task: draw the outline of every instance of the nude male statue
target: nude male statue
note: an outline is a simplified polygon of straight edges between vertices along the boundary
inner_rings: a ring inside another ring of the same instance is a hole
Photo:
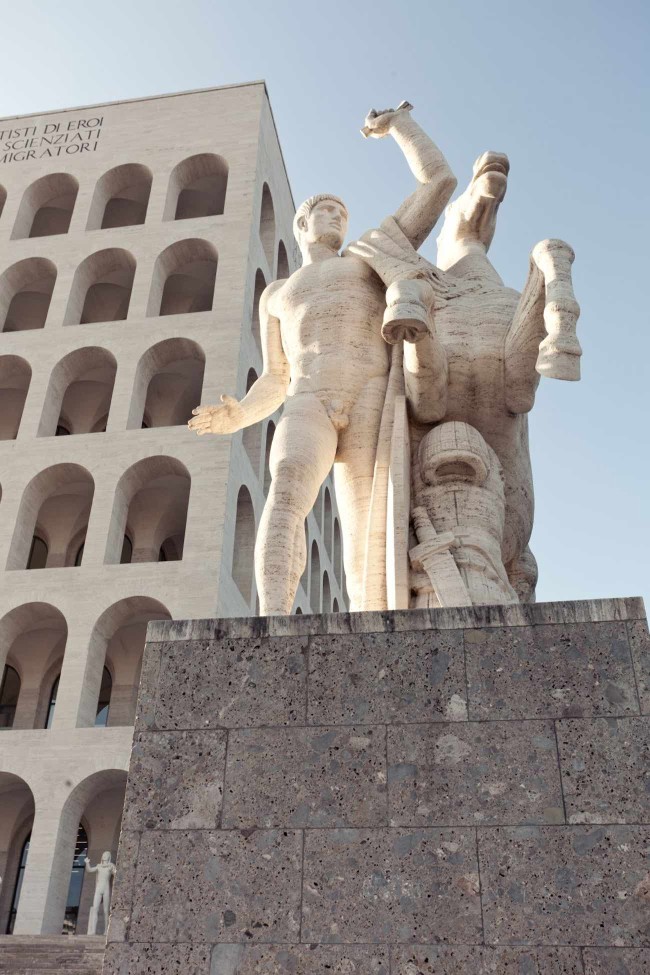
[[[382,316],[386,306],[385,285],[363,259],[349,252],[339,253],[347,230],[348,212],[342,200],[324,193],[307,199],[298,209],[293,228],[303,256],[303,266],[288,278],[268,285],[260,301],[264,371],[241,402],[224,395],[220,406],[197,406],[188,426],[199,434],[229,434],[264,419],[285,403],[283,414],[275,433],[270,458],[271,486],[258,532],[254,554],[261,615],[290,613],[306,559],[304,522],[332,465],[342,526],[346,578],[351,610],[361,609],[365,548],[376,452],[390,361],[390,347],[382,336]],[[391,134],[400,147],[419,185],[393,215],[399,229],[416,249],[426,239],[453,193],[456,181],[440,151],[412,118],[408,102],[395,110],[368,113],[363,134],[378,138]]]
[[[86,873],[97,873],[96,887],[92,906],[89,914],[88,935],[96,935],[99,910],[101,905],[104,916],[104,930],[107,931],[110,902],[111,884],[116,872],[116,867],[111,861],[111,852],[105,851],[102,855],[100,863],[92,868],[89,858],[85,858],[84,865]]]

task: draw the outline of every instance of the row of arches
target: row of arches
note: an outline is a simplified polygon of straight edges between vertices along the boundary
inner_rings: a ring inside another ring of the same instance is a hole
[[[63,669],[68,631],[67,620],[56,607],[48,603],[32,602],[11,610],[0,622],[0,633],[6,658],[0,677],[0,729],[44,729],[52,727],[65,680]],[[88,651],[88,667],[89,679],[82,726],[111,727],[133,725],[137,696],[147,624],[152,620],[170,619],[171,615],[163,604],[149,597],[131,596],[117,602],[101,614],[92,629]]]
[[[213,244],[199,237],[175,242],[165,249],[155,261],[146,314],[150,317],[210,311],[212,309],[218,259],[217,251]],[[63,321],[64,326],[127,320],[137,262],[130,252],[121,248],[108,248],[89,255],[76,269]],[[11,332],[39,329],[45,326],[57,275],[57,268],[50,260],[40,257],[32,257],[17,262],[0,275],[0,331]]]
[[[155,261],[146,309],[147,317],[200,313],[212,310],[218,262],[217,250],[213,244],[199,237],[177,241],[166,248]],[[121,248],[108,248],[89,255],[76,269],[63,319],[63,325],[79,325],[127,320],[136,270],[136,260],[130,252]],[[53,262],[43,257],[31,257],[17,262],[0,274],[0,331],[11,332],[39,329],[45,326],[57,277],[57,269]],[[260,349],[259,300],[266,284],[263,273],[258,269],[255,282],[253,332]],[[290,274],[285,244],[280,240],[278,247],[278,275],[285,278]]]
[[[191,483],[190,475],[186,467],[174,457],[161,455],[145,458],[132,465],[120,478],[116,487],[103,564],[173,561],[182,560]],[[6,567],[12,570],[70,567],[82,565],[94,492],[94,479],[87,469],[78,464],[64,463],[49,467],[33,477],[22,494]]]
[[[58,815],[58,829],[52,829],[53,861],[59,868],[54,870],[50,880],[49,898],[55,925],[53,933],[72,934],[85,934],[94,892],[94,879],[85,880],[84,862],[86,857],[96,864],[104,851],[109,851],[115,863],[124,802],[127,773],[121,769],[105,769],[85,777],[71,791]],[[38,870],[38,864],[29,858],[37,815],[43,816],[43,808],[37,809],[34,794],[25,780],[12,773],[0,772],[0,869],[4,878],[0,893],[0,934],[14,933],[31,880],[30,871]],[[103,916],[97,933],[103,933]]]
[[[247,606],[252,607],[255,590],[254,563],[254,552],[257,527],[253,500],[247,485],[241,485],[237,495],[235,514],[235,525],[232,568],[232,578]],[[322,613],[339,612],[341,607],[339,600],[333,593],[333,586],[327,568],[321,568],[321,553],[316,539],[310,540],[309,528],[305,521],[305,541],[307,558],[300,584],[309,601],[311,613]],[[338,518],[334,518],[330,527],[334,542],[334,549],[331,555],[326,543],[327,557],[334,573],[334,585],[344,593],[341,533]],[[297,608],[295,612],[302,613],[303,609]],[[267,460],[265,470],[269,470]],[[324,490],[329,493],[327,486]]]
[[[223,157],[212,153],[200,153],[185,159],[175,166],[169,175],[162,220],[194,219],[224,214],[229,166]],[[128,163],[114,167],[102,175],[96,183],[87,217],[86,230],[110,229],[144,224],[152,188],[153,173],[146,165]],[[61,172],[44,175],[32,183],[24,191],[18,208],[11,235],[12,239],[34,238],[68,233],[78,196],[79,182],[72,174]],[[273,212],[272,200],[267,186],[269,199],[261,205],[267,223]],[[7,198],[7,192],[0,186],[0,217]]]
[[[156,343],[142,355],[137,365],[127,429],[173,426],[186,423],[194,407],[200,403],[205,367],[205,355],[198,343],[186,338],[176,337]],[[106,348],[92,346],[74,350],[61,359],[52,371],[47,388],[37,435],[46,436],[102,432],[106,430],[117,369],[116,357]],[[28,361],[19,355],[0,356],[0,441],[17,438],[33,371]]]

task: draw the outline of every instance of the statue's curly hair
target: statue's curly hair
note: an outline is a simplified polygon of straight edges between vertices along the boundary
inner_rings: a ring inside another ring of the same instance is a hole
[[[307,218],[314,207],[321,201],[330,200],[334,201],[342,206],[347,216],[348,212],[347,206],[340,198],[333,194],[324,193],[326,194],[317,194],[306,199],[297,210],[293,222],[293,230],[294,236],[298,243],[300,242],[301,229],[298,222],[303,218]]]

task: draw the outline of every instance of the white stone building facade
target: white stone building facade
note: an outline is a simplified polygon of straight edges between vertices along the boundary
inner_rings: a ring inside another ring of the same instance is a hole
[[[253,570],[253,542],[268,483],[268,454],[277,417],[231,438],[196,438],[185,427],[190,408],[226,392],[241,396],[262,368],[257,301],[265,284],[297,267],[291,227],[294,206],[264,83],[242,85],[0,120],[0,771],[0,933],[47,934],[86,930],[93,881],[82,886],[79,865],[87,851],[94,864],[106,849],[116,854],[145,631],[149,619],[253,615],[257,604]],[[341,538],[330,478],[307,522],[309,561],[295,604],[297,613],[344,608]]]

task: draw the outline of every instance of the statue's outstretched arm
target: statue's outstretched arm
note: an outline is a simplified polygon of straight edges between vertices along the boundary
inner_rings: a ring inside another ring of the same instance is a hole
[[[273,315],[269,308],[269,299],[285,282],[279,281],[267,286],[260,299],[259,312],[264,369],[262,373],[241,401],[227,395],[221,395],[221,404],[216,406],[202,405],[193,410],[193,416],[188,423],[188,427],[199,435],[208,433],[229,434],[260,421],[271,415],[285,401],[290,378],[289,367],[282,345],[279,319]]]
[[[407,102],[397,109],[378,112],[372,110],[366,118],[366,124],[362,131],[364,135],[379,138],[390,134],[401,148],[412,172],[420,185],[400,206],[394,216],[401,229],[414,247],[418,249],[430,233],[450,199],[457,182],[444,156],[435,144],[410,115],[411,106]]]
[[[87,873],[94,873],[98,871],[99,864],[95,865],[94,867],[90,866],[90,860],[86,857],[84,863],[84,868]]]

